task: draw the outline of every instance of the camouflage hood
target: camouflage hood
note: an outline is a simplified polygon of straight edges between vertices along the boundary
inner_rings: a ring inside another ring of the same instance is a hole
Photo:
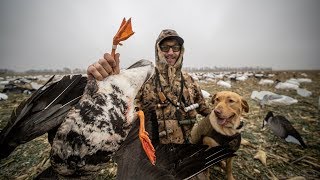
[[[165,85],[169,82],[169,84],[173,84],[174,79],[175,80],[180,80],[181,78],[181,72],[183,61],[184,48],[183,44],[184,40],[178,35],[176,31],[169,29],[164,29],[166,30],[162,30],[156,41],[155,48],[155,53],[156,67],[158,68],[160,75],[161,82]],[[180,55],[174,66],[169,65],[164,57],[161,52],[160,47],[159,45],[161,41],[169,37],[175,37],[178,41],[180,43],[181,47]]]

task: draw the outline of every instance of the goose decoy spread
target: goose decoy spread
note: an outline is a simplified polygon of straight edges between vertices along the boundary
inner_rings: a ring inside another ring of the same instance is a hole
[[[273,133],[277,136],[283,139],[288,142],[290,142],[301,145],[304,148],[308,147],[307,146],[304,142],[297,130],[295,129],[289,121],[289,120],[284,117],[285,116],[277,115],[275,117],[271,111],[269,111],[266,116],[263,122],[262,129],[264,126],[264,124],[268,124]]]
[[[134,98],[143,84],[153,74],[154,66],[150,61],[141,60],[119,74],[110,76],[102,81],[88,80],[80,75],[66,76],[57,82],[53,82],[53,77],[42,87],[37,90],[27,101],[20,104],[16,110],[12,113],[11,118],[7,125],[0,133],[0,159],[6,158],[19,145],[29,141],[43,134],[48,132],[48,139],[51,145],[50,161],[52,166],[40,174],[38,178],[52,177],[79,178],[92,178],[113,158],[117,164],[117,179],[187,179],[192,177],[214,164],[226,158],[235,156],[234,151],[220,147],[212,148],[207,150],[207,146],[191,144],[159,144],[158,129],[155,114],[152,110],[145,112],[145,122],[137,121],[134,105]],[[150,137],[152,144],[148,144],[148,139],[143,138],[147,133]],[[139,130],[145,123],[145,128]],[[152,153],[154,149],[156,158]]]

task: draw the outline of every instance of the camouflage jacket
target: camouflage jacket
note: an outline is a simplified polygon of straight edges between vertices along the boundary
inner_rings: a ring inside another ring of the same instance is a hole
[[[156,71],[159,73],[155,73],[145,84],[141,89],[136,99],[137,105],[142,109],[151,108],[155,108],[158,122],[169,120],[186,120],[195,119],[198,113],[204,116],[210,114],[211,110],[203,97],[199,86],[188,73],[181,71],[182,66],[184,49],[183,45],[182,45],[179,58],[173,67],[166,63],[165,57],[161,57],[161,53],[157,53],[160,51],[159,42],[169,36],[179,36],[174,30],[163,30],[156,41]],[[183,126],[183,136],[189,136],[189,130],[193,127],[194,122],[184,125],[177,124],[177,128],[181,128]],[[197,103],[199,107],[185,113],[184,108]],[[165,99],[162,103],[159,93],[165,95]],[[176,114],[178,110],[180,114]],[[177,142],[181,144],[181,141]],[[165,136],[168,138],[169,135]]]

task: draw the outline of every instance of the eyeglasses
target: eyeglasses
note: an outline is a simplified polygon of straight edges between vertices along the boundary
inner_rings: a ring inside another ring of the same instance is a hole
[[[173,52],[179,52],[181,50],[181,46],[177,45],[170,46],[166,45],[161,45],[160,47],[161,51],[166,52],[167,52],[171,49],[169,48],[172,48]]]

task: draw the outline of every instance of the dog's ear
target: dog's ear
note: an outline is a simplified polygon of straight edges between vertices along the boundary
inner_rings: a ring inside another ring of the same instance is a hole
[[[249,106],[246,100],[242,99],[241,100],[241,104],[243,109],[247,114],[249,111]]]
[[[217,94],[214,94],[211,99],[211,103],[214,104],[215,103],[215,99]]]

